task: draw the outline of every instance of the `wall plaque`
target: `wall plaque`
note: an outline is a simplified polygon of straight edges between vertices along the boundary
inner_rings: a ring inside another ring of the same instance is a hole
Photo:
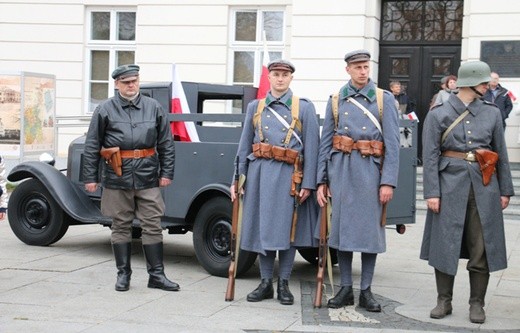
[[[520,77],[520,41],[481,41],[481,54],[480,59],[489,64],[491,70],[497,72],[502,77]]]

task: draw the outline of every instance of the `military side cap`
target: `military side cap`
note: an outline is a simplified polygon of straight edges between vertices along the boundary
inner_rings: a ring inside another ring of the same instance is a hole
[[[132,64],[126,64],[128,65],[123,65],[116,68],[112,73],[112,78],[115,80],[119,80],[123,82],[128,81],[130,81],[136,79],[139,75],[139,71],[140,67],[138,65]]]
[[[293,74],[295,72],[295,68],[293,64],[289,61],[281,59],[271,61],[267,66],[269,72],[273,70],[289,71]]]
[[[345,62],[349,63],[362,62],[369,61],[371,56],[368,50],[356,50],[346,54],[344,58]]]

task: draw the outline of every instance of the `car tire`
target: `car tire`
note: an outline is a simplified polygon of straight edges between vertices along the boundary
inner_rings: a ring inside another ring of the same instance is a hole
[[[196,216],[193,231],[193,242],[196,255],[199,262],[207,272],[215,276],[224,277],[228,277],[228,272],[230,261],[231,220],[232,204],[229,198],[225,197],[215,197],[203,204]],[[237,276],[246,272],[254,263],[258,254],[240,249],[237,268]]]
[[[15,235],[23,242],[29,245],[46,246],[54,243],[61,239],[65,234],[69,227],[68,218],[64,213],[62,209],[40,180],[32,178],[22,182],[17,186],[11,194],[8,205],[8,218],[10,226]]]

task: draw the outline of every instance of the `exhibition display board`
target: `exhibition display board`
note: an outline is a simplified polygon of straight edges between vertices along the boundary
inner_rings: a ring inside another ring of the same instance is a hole
[[[22,161],[33,159],[46,151],[55,157],[56,137],[55,115],[56,87],[55,75],[25,72],[4,72],[0,70],[0,154],[8,158],[18,158]]]

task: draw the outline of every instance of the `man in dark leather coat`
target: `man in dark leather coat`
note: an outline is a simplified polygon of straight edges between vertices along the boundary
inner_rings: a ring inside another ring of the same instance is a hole
[[[148,287],[172,291],[180,290],[179,285],[169,280],[164,274],[161,218],[164,214],[165,205],[161,195],[160,188],[171,184],[174,172],[174,146],[167,115],[157,101],[139,93],[139,65],[124,65],[115,69],[112,74],[118,93],[113,97],[101,103],[94,112],[86,139],[84,155],[84,179],[86,192],[95,192],[100,178],[103,186],[101,210],[104,215],[113,217],[111,240],[118,271],[115,289],[119,291],[128,291],[132,272],[130,264],[132,232],[132,223],[134,219],[139,219],[142,230],[142,240],[149,276]],[[99,175],[100,149],[120,147],[122,176],[118,176],[112,166],[107,164],[102,170],[103,174]]]

